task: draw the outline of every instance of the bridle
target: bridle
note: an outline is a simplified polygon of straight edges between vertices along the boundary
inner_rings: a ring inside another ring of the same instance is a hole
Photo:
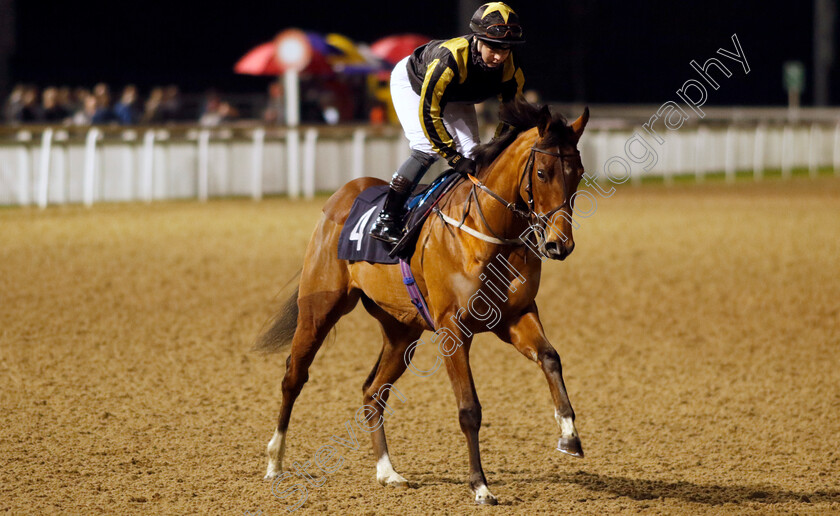
[[[477,190],[481,190],[509,210],[516,216],[528,221],[531,228],[536,227],[544,231],[546,223],[551,220],[554,215],[570,203],[568,195],[562,204],[541,217],[535,210],[535,202],[533,194],[533,179],[536,154],[540,153],[563,159],[578,157],[579,153],[576,149],[575,153],[557,153],[538,148],[536,144],[531,147],[529,156],[524,167],[518,183],[517,193],[521,190],[527,175],[528,183],[524,190],[529,197],[526,201],[527,209],[520,208],[517,201],[510,202],[490,189],[474,176],[468,175],[469,179],[473,183],[469,198],[474,199],[479,216],[483,224],[496,239],[507,245],[525,245],[520,238],[510,239],[499,236],[487,222],[477,196]],[[463,225],[469,210],[469,202],[464,204],[464,210],[461,220],[457,225],[459,227]],[[535,218],[537,223],[533,224]]]
[[[573,153],[555,153],[544,149],[540,149],[532,145],[530,154],[525,166],[519,182],[519,186],[518,190],[520,190],[526,174],[528,175],[528,184],[525,189],[528,196],[528,214],[529,219],[535,215],[539,218],[534,209],[535,204],[533,194],[533,178],[536,152],[559,158],[562,160],[568,158],[580,157],[577,150]],[[562,204],[545,214],[543,218],[550,221],[554,214],[565,207],[570,203],[570,197],[567,195]]]

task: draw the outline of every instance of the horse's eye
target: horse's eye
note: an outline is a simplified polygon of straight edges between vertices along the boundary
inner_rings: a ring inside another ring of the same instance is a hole
[[[544,171],[545,170],[539,169],[537,171],[537,177],[542,181],[546,181],[546,175]]]

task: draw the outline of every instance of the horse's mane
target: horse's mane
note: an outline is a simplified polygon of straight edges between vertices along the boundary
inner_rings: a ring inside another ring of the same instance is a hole
[[[479,170],[488,166],[523,132],[536,126],[540,119],[540,113],[544,106],[539,106],[518,98],[514,101],[502,104],[500,120],[511,127],[506,132],[485,144],[478,145],[473,151],[473,157]],[[560,145],[565,142],[574,142],[574,134],[572,129],[568,126],[565,118],[559,114],[553,114],[547,132],[544,136],[543,143],[547,147]]]

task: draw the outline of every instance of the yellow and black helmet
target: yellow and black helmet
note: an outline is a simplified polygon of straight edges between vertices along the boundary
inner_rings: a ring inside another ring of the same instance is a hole
[[[491,2],[483,5],[475,12],[470,21],[470,27],[476,37],[481,40],[491,44],[502,45],[520,44],[525,42],[523,38],[523,31],[517,14],[509,6],[502,2]]]

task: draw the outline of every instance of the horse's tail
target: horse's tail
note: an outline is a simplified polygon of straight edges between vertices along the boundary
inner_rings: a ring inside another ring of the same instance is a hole
[[[298,312],[298,304],[299,284],[290,297],[284,303],[272,321],[268,329],[259,336],[254,345],[253,350],[262,353],[277,353],[282,351],[290,345],[295,334],[297,326]]]

